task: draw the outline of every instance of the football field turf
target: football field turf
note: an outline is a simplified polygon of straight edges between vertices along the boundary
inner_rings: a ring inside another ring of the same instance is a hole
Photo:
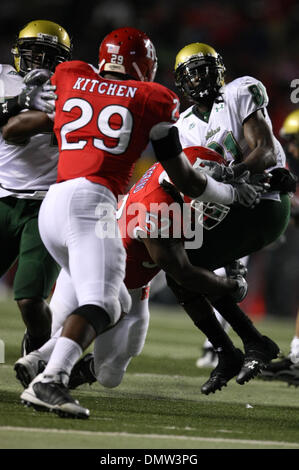
[[[233,378],[221,392],[206,396],[201,394],[200,387],[207,379],[211,369],[196,369],[195,361],[200,352],[204,337],[193,325],[181,308],[152,305],[149,332],[143,353],[131,362],[122,384],[115,389],[106,389],[97,384],[83,386],[71,393],[82,405],[90,409],[90,418],[86,420],[64,419],[52,413],[41,413],[25,407],[20,403],[21,385],[16,381],[13,365],[18,358],[24,327],[16,307],[12,301],[0,302],[0,337],[5,343],[5,363],[0,365],[0,449],[299,449],[299,389],[280,382],[267,382],[256,379],[242,386],[238,385]],[[272,337],[286,355],[293,334],[295,320],[267,318],[256,323],[260,331]],[[241,346],[237,336],[231,332],[231,337],[237,346]]]

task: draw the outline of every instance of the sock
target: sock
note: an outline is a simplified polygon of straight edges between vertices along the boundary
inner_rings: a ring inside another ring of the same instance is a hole
[[[57,339],[55,336],[48,341],[40,348],[38,350],[42,359],[47,363],[49,360],[56,344],[57,340]]]
[[[82,354],[82,349],[80,345],[74,341],[66,337],[59,337],[54,348],[47,366],[44,372],[44,375],[55,375],[62,371],[66,373],[69,376],[73,367]]]
[[[232,342],[229,337],[221,326],[214,314],[213,309],[211,305],[204,296],[198,296],[190,302],[185,304],[184,308],[186,312],[190,317],[193,321],[195,325],[205,334],[207,338],[215,349],[219,349],[225,352],[230,353],[234,352],[235,348]]]
[[[231,298],[227,296],[220,299],[214,302],[213,305],[217,310],[228,322],[234,330],[243,341],[244,345],[253,342],[260,341],[262,337],[261,333],[256,329],[252,322],[249,318]]]
[[[56,331],[56,332],[42,347],[38,349],[38,351],[45,362],[48,363],[48,362],[53,351],[56,343],[62,331],[62,327]]]

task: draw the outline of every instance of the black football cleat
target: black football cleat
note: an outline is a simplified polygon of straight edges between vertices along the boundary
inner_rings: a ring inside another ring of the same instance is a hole
[[[277,380],[277,375],[281,372],[290,370],[290,368],[294,365],[291,360],[287,357],[285,357],[278,361],[273,361],[271,362],[263,369],[261,371],[258,375],[257,378],[268,381]]]
[[[293,385],[298,388],[299,384],[299,366],[292,363],[292,365],[287,369],[282,370],[276,373],[275,376],[275,380],[286,382],[289,385]]]
[[[218,364],[216,368],[212,371],[210,377],[207,382],[203,384],[201,388],[201,392],[206,395],[214,393],[218,390],[220,391],[222,387],[226,386],[228,381],[238,374],[242,366],[244,359],[244,355],[241,350],[235,349],[234,353],[230,353],[218,352]]]
[[[269,338],[265,336],[263,336],[261,341],[249,344],[245,346],[245,356],[244,363],[239,374],[236,379],[238,384],[242,385],[254,378],[260,373],[262,369],[266,368],[270,361],[277,358],[279,353],[279,348],[277,344]]]
[[[97,381],[95,377],[94,370],[94,357],[92,353],[87,354],[76,363],[71,372],[68,387],[70,389],[74,389],[81,385],[86,384],[91,384]]]
[[[62,381],[62,374],[54,376],[47,382],[42,381],[47,377],[40,373],[31,383],[27,389],[25,389],[21,395],[21,401],[24,405],[33,407],[38,411],[56,412],[60,416],[66,418],[74,418],[87,419],[89,416],[89,410],[80,406],[79,402],[75,400],[70,396],[68,388]]]

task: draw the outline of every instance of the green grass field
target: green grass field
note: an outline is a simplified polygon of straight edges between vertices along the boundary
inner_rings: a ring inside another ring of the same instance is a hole
[[[122,384],[116,389],[105,389],[97,384],[83,386],[73,392],[73,396],[90,409],[91,417],[87,420],[63,419],[54,414],[37,412],[20,404],[21,385],[16,381],[12,365],[19,356],[20,342],[25,330],[14,302],[1,302],[0,307],[0,337],[5,343],[5,363],[0,365],[0,449],[299,449],[299,389],[280,382],[267,382],[257,379],[241,387],[233,379],[223,391],[207,396],[201,394],[200,387],[210,373],[209,369],[198,370],[195,366],[195,361],[199,354],[204,338],[178,306],[174,308],[153,306],[148,337],[142,354],[131,362]],[[257,322],[258,329],[277,341],[283,352],[287,354],[294,327],[294,321],[267,319]],[[238,338],[232,332],[231,336],[237,346],[241,346]]]

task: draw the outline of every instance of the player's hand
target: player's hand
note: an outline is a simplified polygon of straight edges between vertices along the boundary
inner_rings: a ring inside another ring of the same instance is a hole
[[[210,161],[203,161],[204,165],[205,172],[210,176],[217,181],[222,182],[226,182],[228,183],[234,180],[235,177],[233,167],[231,166],[225,166],[224,164],[220,164],[216,162]]]
[[[261,195],[269,189],[269,185],[266,183],[255,184],[253,185],[248,183],[249,171],[245,171],[240,177],[236,179],[232,182],[230,184],[234,187],[235,191],[234,203],[244,206],[248,208],[253,208],[259,203],[261,199]]]
[[[23,81],[26,86],[38,86],[42,85],[50,79],[53,74],[54,73],[46,69],[33,69],[25,75]]]
[[[241,302],[246,297],[248,290],[248,284],[245,278],[239,274],[235,276],[230,276],[230,279],[233,279],[237,281],[237,288],[234,292],[230,294],[234,301],[237,303]]]
[[[245,265],[239,260],[236,260],[231,263],[225,266],[226,275],[229,277],[235,277],[239,275],[243,276],[245,279],[248,271]]]
[[[32,109],[40,111],[51,114],[55,109],[55,99],[57,99],[57,96],[54,92],[56,88],[55,86],[49,83],[40,86],[30,87],[25,87],[18,97],[18,102],[19,106],[23,109]]]

